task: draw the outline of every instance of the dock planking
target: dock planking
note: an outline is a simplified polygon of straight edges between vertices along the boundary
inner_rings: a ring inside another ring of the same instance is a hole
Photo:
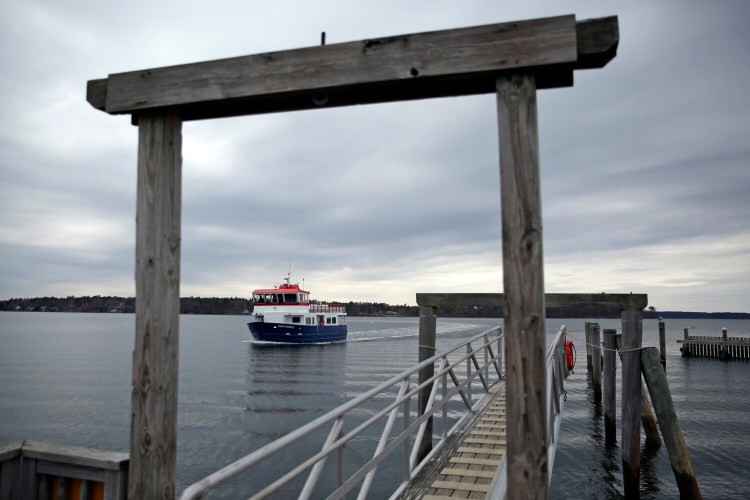
[[[478,413],[474,421],[464,429],[454,445],[445,450],[436,461],[435,466],[430,468],[430,474],[413,481],[413,485],[401,498],[432,500],[451,498],[484,498],[489,490],[502,457],[506,452],[505,386],[503,385],[493,394],[488,395],[489,401]]]

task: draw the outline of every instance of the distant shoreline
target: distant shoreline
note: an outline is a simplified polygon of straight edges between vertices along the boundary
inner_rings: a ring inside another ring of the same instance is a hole
[[[49,297],[25,298],[14,298],[7,300],[0,300],[0,311],[35,312],[135,313],[135,299],[131,297],[95,296],[70,297],[65,298]],[[183,297],[181,301],[180,314],[232,315],[250,314],[252,310],[252,303],[246,298],[217,298]],[[418,317],[419,307],[415,306],[365,302],[337,302],[345,305],[349,316],[358,317]],[[646,319],[655,319],[660,317],[664,319],[750,319],[750,313],[740,312],[649,311],[645,309],[642,316]],[[458,307],[446,308],[440,307],[437,312],[438,317],[472,317],[495,318],[502,317],[502,309],[498,307],[486,307],[480,308]],[[578,315],[557,311],[553,308],[547,308],[547,318],[571,318],[596,317],[589,314]]]

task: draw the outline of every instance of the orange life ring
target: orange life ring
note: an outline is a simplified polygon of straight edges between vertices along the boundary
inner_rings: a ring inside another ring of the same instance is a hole
[[[571,340],[567,339],[565,342],[565,346],[566,364],[569,371],[573,370],[575,363],[575,348]]]

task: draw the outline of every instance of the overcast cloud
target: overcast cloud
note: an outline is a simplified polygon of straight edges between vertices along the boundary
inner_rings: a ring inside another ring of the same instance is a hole
[[[650,304],[661,310],[750,311],[750,66],[749,3],[745,1],[534,2],[486,1],[319,1],[238,2],[46,0],[0,0],[0,212],[0,298],[81,295],[134,295],[135,204],[137,131],[127,116],[110,116],[92,108],[85,100],[86,81],[119,72],[316,45],[323,30],[329,43],[573,13],[580,19],[618,14],[621,40],[617,57],[603,69],[576,73],[574,87],[538,92],[540,134],[546,290],[550,292],[647,292]],[[295,261],[294,274],[317,298],[415,304],[415,292],[462,291],[502,291],[496,98],[488,95],[185,123],[183,130],[182,296],[248,296],[253,288],[277,284]]]

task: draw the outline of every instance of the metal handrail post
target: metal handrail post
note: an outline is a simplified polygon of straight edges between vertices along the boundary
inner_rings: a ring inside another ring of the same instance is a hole
[[[470,343],[466,345],[467,351],[467,369],[466,367],[467,373],[467,395],[469,403],[469,410],[473,406],[472,395],[472,370],[471,363],[472,365],[471,355],[472,349]]]
[[[442,413],[442,437],[444,440],[447,436],[448,420],[448,405],[446,400],[447,394],[447,384],[448,372],[446,369],[442,374],[442,400],[443,404]],[[447,364],[447,358],[446,360],[446,366]]]

